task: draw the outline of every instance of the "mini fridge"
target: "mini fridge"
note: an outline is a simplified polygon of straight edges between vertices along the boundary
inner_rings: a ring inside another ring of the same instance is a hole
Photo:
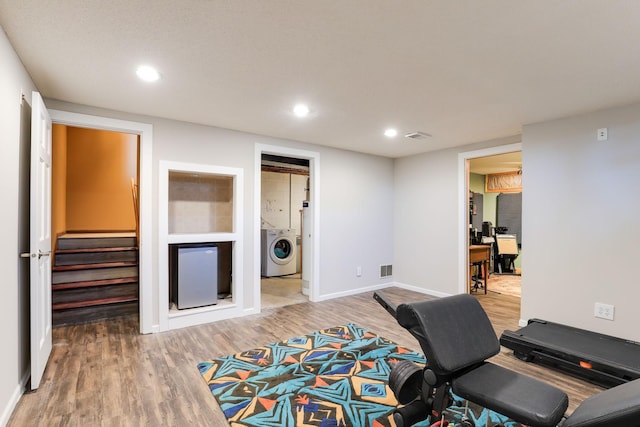
[[[170,260],[171,272],[171,284],[174,302],[179,310],[216,304],[218,296],[218,278],[219,274],[218,263],[218,246],[214,244],[180,244],[171,246]]]

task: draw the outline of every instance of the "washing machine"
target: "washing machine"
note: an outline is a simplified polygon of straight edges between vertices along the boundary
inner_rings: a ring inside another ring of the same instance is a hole
[[[291,229],[262,229],[262,234],[261,238],[262,246],[261,272],[262,276],[268,277],[288,275],[296,273],[296,237],[295,230]]]

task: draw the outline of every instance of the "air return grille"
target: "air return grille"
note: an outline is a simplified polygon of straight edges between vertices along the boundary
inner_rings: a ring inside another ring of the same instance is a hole
[[[417,132],[411,132],[404,134],[405,138],[407,138],[415,140],[421,140],[426,139],[431,137],[431,135],[423,132],[415,131]]]
[[[391,277],[392,275],[392,265],[388,264],[390,265],[380,265],[380,278]]]

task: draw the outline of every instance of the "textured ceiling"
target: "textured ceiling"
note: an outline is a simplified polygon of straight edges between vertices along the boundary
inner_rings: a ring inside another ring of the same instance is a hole
[[[519,0],[448,1],[406,0],[395,2],[384,0],[227,0],[130,0],[86,1],[0,0],[0,23],[44,97],[117,110],[192,122],[393,157],[519,134],[522,125],[640,101],[640,2],[633,0]],[[163,78],[155,84],[139,83],[133,71],[142,62],[158,67]],[[289,112],[294,103],[302,101],[309,103],[312,115],[300,121]],[[433,136],[423,140],[409,140],[400,136],[411,131],[423,131]],[[396,126],[401,135],[390,140],[381,134],[387,126]]]

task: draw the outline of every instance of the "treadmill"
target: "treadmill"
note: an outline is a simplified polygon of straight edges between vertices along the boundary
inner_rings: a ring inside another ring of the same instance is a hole
[[[505,330],[500,338],[501,345],[514,351],[514,355],[521,360],[537,363],[564,371],[606,388],[622,384],[640,378],[640,343],[634,342],[560,324],[538,319],[529,319],[528,325],[516,331]]]

